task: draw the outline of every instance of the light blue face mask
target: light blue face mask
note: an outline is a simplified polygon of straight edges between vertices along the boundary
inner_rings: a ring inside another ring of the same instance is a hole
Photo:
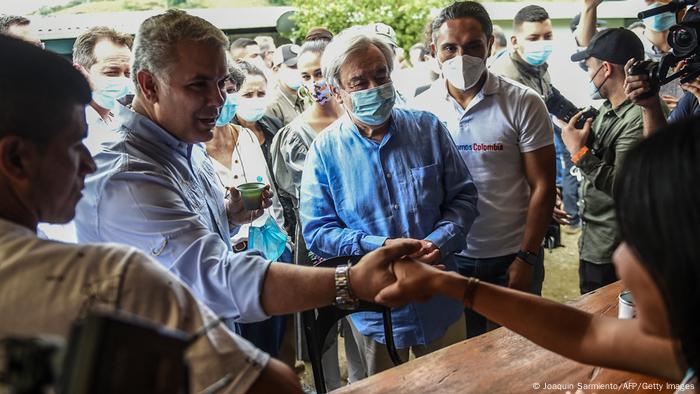
[[[392,83],[390,82],[377,87],[356,92],[349,93],[352,103],[353,108],[351,112],[354,117],[366,125],[375,126],[383,124],[390,116],[395,103],[395,91]]]
[[[236,113],[237,105],[235,98],[233,94],[226,94],[226,100],[220,112],[219,117],[216,122],[216,126],[219,127],[223,126],[231,122]]]
[[[249,227],[248,242],[248,250],[257,250],[262,252],[267,260],[277,261],[283,253],[285,249],[287,241],[287,236],[280,228],[272,217],[273,216],[269,216],[261,227],[253,226]]]
[[[264,115],[266,110],[267,101],[265,97],[249,98],[239,97],[235,100],[238,104],[237,112],[238,116],[248,122],[256,122],[261,119]]]
[[[669,12],[665,12],[660,14],[652,16],[643,20],[646,27],[658,32],[664,32],[668,30],[673,26],[677,24],[676,19],[676,14]],[[653,8],[661,6],[663,4],[658,3],[654,3]]]
[[[601,83],[600,87],[595,84],[594,80],[598,73],[603,67],[603,65],[600,66],[598,70],[594,73],[593,77],[589,80],[589,93],[590,97],[594,100],[599,100],[604,99],[600,93],[600,89],[604,84],[607,80],[607,76],[604,80],[603,83]]]
[[[539,40],[537,41],[528,41],[524,47],[523,54],[523,59],[528,63],[534,66],[538,66],[544,64],[548,59],[552,52],[553,47],[550,40]]]
[[[99,79],[99,88],[92,92],[92,99],[99,106],[108,110],[112,110],[116,105],[117,100],[133,93],[133,85],[131,79],[124,77],[103,77]]]

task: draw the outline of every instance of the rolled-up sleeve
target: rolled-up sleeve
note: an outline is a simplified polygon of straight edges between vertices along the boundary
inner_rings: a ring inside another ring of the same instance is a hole
[[[466,237],[474,221],[479,214],[477,208],[478,193],[467,166],[459,153],[448,131],[442,123],[438,121],[435,127],[440,128],[437,132],[443,165],[443,175],[444,199],[441,205],[441,219],[436,223],[435,228],[425,239],[431,242],[439,248],[442,256],[446,256],[451,253],[459,251],[466,247]]]
[[[269,317],[263,310],[260,299],[266,274],[270,263],[257,252],[234,253],[217,233],[213,232],[202,223],[197,215],[185,206],[182,198],[170,180],[157,174],[124,172],[116,174],[106,182],[100,199],[97,203],[98,230],[100,238],[133,246],[147,253],[191,287],[196,296],[218,315],[241,322],[261,321]]]

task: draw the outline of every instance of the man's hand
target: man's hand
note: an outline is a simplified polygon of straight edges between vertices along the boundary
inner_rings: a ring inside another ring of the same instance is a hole
[[[396,239],[387,239],[384,244],[385,246],[389,246],[401,241],[410,240],[416,241],[421,243],[421,248],[417,251],[406,257],[428,264],[435,264],[441,260],[441,254],[439,250],[432,242],[424,240],[418,240],[406,238],[400,238]]]
[[[584,125],[583,129],[577,129],[575,125],[584,112],[583,110],[572,117],[568,124],[559,121],[562,131],[562,139],[567,149],[573,157],[585,144],[591,131],[592,118],[587,119]]]
[[[597,8],[597,6],[603,1],[601,0],[584,0],[584,5],[586,9],[590,9]]]
[[[679,100],[679,99],[673,96],[669,95],[662,95],[661,98],[670,110],[672,110],[676,107]]]
[[[386,243],[385,246],[378,249],[366,255],[354,266],[350,270],[350,283],[353,294],[357,297],[364,300],[373,301],[379,291],[395,282],[396,278],[392,267],[395,262],[407,256],[418,252],[423,246],[420,241],[411,239],[397,239]]]
[[[630,75],[629,70],[636,61],[634,58],[629,60],[624,67],[626,77],[623,86],[628,99],[636,105],[646,108],[659,105],[660,99],[658,95],[653,95],[647,98],[641,98],[639,97],[649,92],[651,87],[648,75]]]
[[[375,302],[387,305],[391,307],[399,307],[411,302],[425,302],[440,292],[440,287],[439,282],[441,275],[447,274],[442,271],[443,266],[434,266],[426,264],[410,259],[404,259],[393,264],[393,270],[396,278],[396,282],[380,291],[375,298]]]
[[[555,204],[552,216],[555,221],[560,224],[565,225],[571,224],[570,223],[571,218],[563,208],[563,203],[561,197],[561,193],[559,189],[560,188],[556,188],[556,197]]]
[[[510,266],[507,272],[507,287],[527,292],[532,288],[534,273],[534,267],[517,257]]]
[[[274,194],[271,190],[270,185],[267,185],[263,191],[262,196],[262,208],[252,211],[246,210],[243,206],[241,194],[236,188],[228,188],[230,194],[225,202],[229,223],[237,225],[246,224],[252,222],[263,214],[265,209],[272,205],[272,198]]]
[[[695,96],[699,103],[700,101],[700,76],[689,82],[682,84],[681,86],[684,90],[689,92]]]

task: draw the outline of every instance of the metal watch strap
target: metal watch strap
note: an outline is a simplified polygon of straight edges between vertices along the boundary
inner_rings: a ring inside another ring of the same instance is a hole
[[[349,272],[351,267],[351,263],[349,260],[347,264],[337,265],[335,272],[335,287],[336,289],[335,306],[341,309],[348,310],[355,310],[359,305],[359,301],[352,293],[350,283]]]

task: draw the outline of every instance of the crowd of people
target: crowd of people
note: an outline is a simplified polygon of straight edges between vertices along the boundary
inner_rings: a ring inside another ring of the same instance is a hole
[[[629,68],[643,59],[657,60],[671,50],[666,39],[677,17],[667,11],[628,28],[607,28],[596,16],[600,0],[584,0],[583,9],[571,26],[579,49],[569,57],[588,74],[591,100],[603,100],[594,118],[558,119],[547,100],[557,91],[547,68],[555,30],[545,7],[526,5],[514,16],[511,37],[493,23],[486,9],[478,2],[460,1],[443,8],[426,26],[424,41],[411,46],[406,57],[391,26],[381,23],[351,27],[335,34],[321,26],[308,31],[302,43],[276,45],[272,37],[230,39],[209,21],[174,9],[144,20],[134,37],[104,26],[89,28],[75,40],[71,62],[46,50],[26,17],[0,16],[0,181],[0,314],[0,336],[67,335],[72,322],[95,308],[121,311],[191,334],[219,318],[223,323],[205,334],[187,355],[197,393],[227,377],[229,392],[299,392],[291,314],[328,305],[353,310],[360,299],[392,306],[393,338],[401,358],[419,357],[502,325],[551,350],[580,362],[643,373],[676,382],[698,384],[700,337],[697,330],[700,271],[693,232],[700,223],[697,159],[700,155],[700,124],[697,119],[700,81],[671,82],[655,93],[648,75],[630,75]],[[637,318],[629,320],[595,316],[540,297],[545,276],[543,241],[553,222],[579,233],[579,281],[581,295],[620,280],[635,297]],[[344,336],[349,384],[392,367],[380,312],[357,312],[340,321],[332,337]],[[336,344],[322,356],[328,390],[342,386]],[[342,256],[362,256],[357,264],[343,263],[335,269],[316,267],[321,261]],[[243,186],[263,185],[257,206],[250,208]]]

